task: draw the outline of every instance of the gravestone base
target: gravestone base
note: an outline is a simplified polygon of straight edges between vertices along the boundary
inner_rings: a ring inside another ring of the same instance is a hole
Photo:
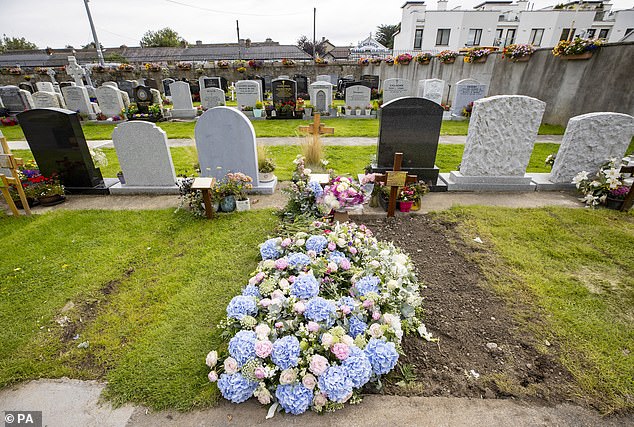
[[[255,194],[270,195],[274,194],[278,181],[277,175],[273,180],[268,182],[260,182],[258,187],[254,187],[248,192],[251,194]]]
[[[110,188],[120,181],[115,178],[103,178],[104,185],[101,184],[94,187],[76,187],[64,186],[65,192],[69,194],[96,195],[106,195],[110,194]]]
[[[197,112],[196,108],[191,108],[193,109],[172,109],[171,112],[171,117],[175,119],[188,119],[192,120],[197,116]]]
[[[557,183],[550,180],[552,174],[548,173],[527,173],[526,176],[531,178],[534,184],[536,185],[537,191],[560,191],[571,190],[576,191],[576,185],[571,183],[561,182]]]
[[[441,179],[439,179],[439,169],[436,165],[434,168],[402,168],[403,172],[407,170],[408,174],[417,176],[418,181],[425,181],[429,186],[431,192],[443,192],[447,191],[447,184]],[[376,165],[372,165],[372,173],[378,173],[383,174],[393,170],[393,166],[385,167],[380,167]]]
[[[178,185],[170,186],[131,186],[117,182],[114,186],[110,187],[110,194],[115,195],[176,195],[181,194]]]
[[[448,191],[464,191],[485,192],[489,191],[500,192],[522,192],[535,191],[537,187],[532,181],[532,177],[526,176],[465,176],[457,171],[453,171],[449,174],[441,174],[441,179],[447,183]]]

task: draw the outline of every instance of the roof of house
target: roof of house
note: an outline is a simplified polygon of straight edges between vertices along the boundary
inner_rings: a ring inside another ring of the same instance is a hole
[[[508,5],[506,4],[511,4],[514,2],[511,0],[495,0],[493,1],[485,1],[473,7],[475,9],[476,9],[485,5],[490,4],[501,4]]]

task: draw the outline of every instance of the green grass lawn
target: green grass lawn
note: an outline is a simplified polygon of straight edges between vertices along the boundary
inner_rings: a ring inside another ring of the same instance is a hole
[[[515,306],[526,306],[518,316],[526,328],[530,329],[543,344],[547,340],[556,345],[552,348],[542,344],[540,350],[557,354],[564,366],[569,369],[579,384],[579,389],[575,393],[607,413],[634,409],[634,364],[632,360],[634,348],[634,223],[634,213],[621,213],[604,209],[496,209],[481,207],[454,210],[451,214],[460,223],[467,242],[479,235],[493,252],[494,256],[480,255],[478,260],[485,270],[487,280]],[[543,323],[535,323],[534,318],[540,318]]]
[[[356,177],[357,173],[362,173],[365,167],[376,153],[376,146],[324,146],[325,157],[329,162],[328,167],[333,169],[339,174],[351,174]],[[269,151],[277,166],[275,173],[280,180],[290,180],[294,166],[292,162],[296,155],[301,153],[301,147],[297,146],[269,146]],[[449,172],[457,169],[461,161],[464,146],[460,144],[440,144],[438,150],[436,163],[442,172]],[[194,175],[194,166],[198,163],[196,148],[192,147],[174,147],[170,148],[177,175]],[[528,168],[528,172],[549,172],[549,168],[544,163],[545,158],[550,154],[558,150],[559,145],[550,143],[536,143]],[[101,168],[103,177],[115,177],[120,168],[115,149],[103,149],[109,161],[107,167]],[[33,159],[30,150],[13,150],[14,154],[25,159]]]
[[[335,137],[378,137],[379,120],[334,118],[322,120],[324,124],[335,128]],[[298,135],[297,128],[310,122],[303,120],[259,120],[252,122],[257,137],[290,137]],[[194,138],[195,122],[162,122],[157,125],[166,131],[169,139]],[[104,124],[86,123],[82,126],[86,140],[103,140],[111,139],[112,132],[116,124]],[[468,121],[443,121],[440,135],[467,135]],[[25,138],[20,126],[0,127],[7,140],[24,140]],[[540,128],[540,134],[563,134],[564,127],[544,124]]]
[[[183,409],[210,404],[216,397],[206,377],[205,354],[220,344],[219,337],[212,327],[223,318],[227,303],[245,284],[258,259],[258,244],[265,240],[276,224],[276,217],[268,210],[225,215],[214,221],[196,220],[185,214],[176,214],[170,211],[60,211],[28,218],[9,219],[0,213],[0,251],[3,255],[0,271],[0,387],[26,379],[67,377],[85,379],[108,379],[110,396],[116,401],[144,402],[156,408],[166,407]],[[88,342],[88,348],[77,348],[83,342]]]

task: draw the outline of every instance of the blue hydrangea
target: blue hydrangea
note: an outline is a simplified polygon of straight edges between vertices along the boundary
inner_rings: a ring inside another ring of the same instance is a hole
[[[323,189],[319,183],[314,181],[312,181],[308,183],[308,188],[314,193],[314,197],[318,199],[322,197],[323,193]]]
[[[372,367],[364,351],[356,347],[350,347],[351,353],[342,363],[342,365],[346,370],[348,377],[351,381],[354,388],[359,388],[366,384],[369,381],[372,374]]]
[[[297,384],[278,385],[276,390],[275,395],[280,405],[285,411],[287,413],[298,415],[304,413],[309,407],[313,398],[313,392],[300,383],[295,383]]]
[[[365,332],[367,328],[367,324],[356,316],[352,316],[349,320],[349,330],[348,334],[354,338],[355,338],[359,335],[364,333]]]
[[[329,261],[335,261],[333,262],[339,263],[341,260],[342,259],[346,258],[345,254],[339,251],[334,251],[330,253],[329,257]]]
[[[302,253],[292,253],[287,256],[288,263],[291,268],[301,269],[311,264],[311,260],[306,254]]]
[[[273,238],[267,240],[260,246],[260,250],[261,256],[264,261],[269,259],[274,260],[280,257],[281,253],[281,238]]]
[[[317,322],[323,322],[327,327],[331,327],[334,323],[336,318],[336,307],[333,301],[327,300],[321,297],[314,297],[307,302],[304,316],[308,319]]]
[[[248,315],[253,316],[257,315],[258,310],[256,301],[253,296],[240,295],[233,298],[228,305],[226,309],[227,315],[229,317],[238,320],[242,320],[243,317]]]
[[[251,397],[258,386],[258,382],[247,379],[240,373],[228,374],[224,373],[220,375],[217,385],[223,397],[228,400],[234,403],[243,403]]]
[[[240,330],[229,342],[229,354],[237,361],[239,366],[243,365],[248,361],[256,357],[255,347],[256,341],[256,333],[252,331]]]
[[[354,309],[355,305],[355,299],[351,297],[347,296],[345,296],[340,298],[337,304],[340,306],[344,305],[348,306],[351,310]]]
[[[308,274],[302,274],[297,277],[291,286],[291,295],[295,296],[301,299],[308,299],[317,296],[319,293],[319,283],[312,273]]]
[[[305,246],[308,251],[312,250],[319,254],[327,247],[328,243],[327,239],[323,236],[319,235],[313,235],[307,239]]]
[[[248,296],[257,298],[261,298],[261,295],[258,286],[252,284],[248,284],[243,290],[242,295],[244,296]]]
[[[356,288],[359,295],[363,296],[369,293],[373,292],[378,294],[379,290],[378,286],[380,282],[379,278],[375,276],[366,276],[359,279],[356,283]]]
[[[272,361],[280,368],[283,370],[296,366],[298,362],[300,351],[300,347],[298,339],[294,336],[290,335],[276,340],[273,345],[271,356]]]
[[[352,391],[353,387],[352,382],[343,366],[336,366],[336,365],[328,368],[326,372],[319,377],[318,384],[321,391],[325,393],[328,399],[339,403],[343,403]]]
[[[397,362],[399,356],[397,351],[393,342],[385,342],[375,338],[371,338],[365,348],[365,352],[372,367],[374,374],[379,375],[386,374],[394,368]]]

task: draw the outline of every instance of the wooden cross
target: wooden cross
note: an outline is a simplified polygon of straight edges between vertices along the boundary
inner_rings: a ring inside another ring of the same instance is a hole
[[[307,126],[300,126],[299,129],[300,132],[305,132],[313,135],[313,142],[316,143],[320,135],[325,134],[334,134],[334,128],[330,127],[325,127],[325,125],[320,122],[320,114],[315,112],[314,117],[314,122]]]
[[[8,177],[3,174],[0,174],[0,190],[2,193],[14,216],[19,216],[20,214],[9,192],[9,186],[13,184],[16,188],[26,215],[31,215],[31,211],[23,188],[17,168],[18,165],[23,163],[21,159],[16,159],[10,150],[7,142],[4,136],[0,136],[0,142],[3,154],[0,154],[0,168],[10,169],[12,177]]]
[[[417,175],[410,175],[405,171],[401,171],[402,160],[403,158],[403,153],[395,153],[394,158],[393,169],[392,171],[388,171],[384,174],[379,174],[375,175],[375,182],[382,183],[391,188],[388,208],[387,217],[394,217],[399,188],[409,184],[417,182]]]

